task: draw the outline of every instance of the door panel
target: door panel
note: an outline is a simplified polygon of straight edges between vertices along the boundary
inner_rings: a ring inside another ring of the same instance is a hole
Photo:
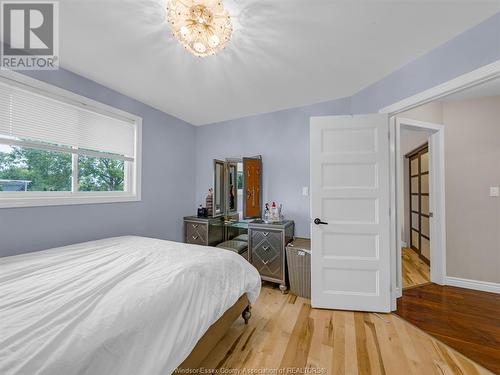
[[[419,178],[417,177],[411,177],[411,187],[412,193],[419,193]]]
[[[374,224],[377,218],[377,206],[378,202],[375,198],[371,199],[332,198],[324,198],[322,201],[322,205],[321,209],[322,213],[321,217],[331,224],[346,224],[350,223],[367,224]]]
[[[379,278],[377,270],[367,270],[357,269],[359,270],[337,268],[331,267],[333,268],[325,268],[323,275],[323,284],[326,286],[324,292],[336,295],[349,294],[361,294],[366,296],[370,295],[375,296],[377,295],[377,286]]]
[[[419,173],[418,158],[414,158],[410,160],[410,166],[411,176],[416,175]]]
[[[429,246],[430,234],[429,211],[429,160],[428,145],[425,145],[406,155],[409,160],[410,166],[410,222],[412,230],[411,235],[411,242],[409,246],[429,261]]]
[[[387,115],[364,115],[362,116],[339,116],[315,117],[311,119],[310,138],[311,186],[311,208],[312,218],[318,218],[327,224],[312,225],[311,233],[312,241],[312,307],[386,312],[390,311],[389,184],[388,167],[389,163],[388,120]]]
[[[429,172],[429,156],[428,152],[427,152],[420,154],[421,172]]]
[[[340,257],[354,259],[377,259],[379,250],[378,246],[379,239],[377,234],[342,233],[334,232],[325,232],[322,239],[324,252],[322,255],[326,258],[336,258]]]
[[[364,153],[376,152],[377,147],[376,136],[376,130],[371,128],[344,129],[348,131],[338,131],[338,129],[331,129],[325,128],[322,133],[322,154],[341,154]]]
[[[328,189],[328,188],[351,187],[376,187],[376,165],[372,163],[354,165],[346,164],[331,163],[331,164],[323,164],[323,170],[321,175],[322,179],[322,187]]]
[[[419,247],[419,234],[418,229],[416,230],[412,229],[411,232],[411,241],[412,247],[416,246],[417,244]]]
[[[261,218],[261,186],[262,162],[260,158],[243,158],[244,188],[244,210],[243,214],[244,218]]]
[[[429,178],[428,180],[429,175],[427,174],[421,174],[421,178],[420,189],[421,193],[426,194],[430,193],[429,192]]]
[[[413,207],[417,207],[419,203],[418,204],[419,200],[419,196],[417,195],[412,195],[411,198],[411,203]],[[422,205],[424,204],[422,200]]]
[[[419,226],[420,222],[419,221],[419,214],[417,213],[412,212],[411,216],[412,220],[412,228],[418,231],[420,229]]]
[[[420,231],[421,229],[421,235],[425,235],[425,236],[429,237],[429,218],[424,216],[421,216],[421,226]]]
[[[429,196],[421,196],[420,200],[421,204],[420,209],[421,207],[421,213],[427,215],[429,215]]]

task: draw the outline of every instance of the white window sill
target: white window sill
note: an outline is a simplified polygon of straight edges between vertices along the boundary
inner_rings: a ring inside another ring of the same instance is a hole
[[[12,196],[4,196],[12,193],[6,193],[0,194],[0,209],[5,208],[14,208],[31,207],[50,206],[71,205],[94,204],[130,202],[141,201],[141,197],[136,194],[124,193],[114,193],[91,192],[87,193],[80,193],[76,194],[66,193],[42,193],[38,194],[22,193],[23,194],[28,194],[29,196],[18,197]],[[13,193],[17,195],[19,193]]]

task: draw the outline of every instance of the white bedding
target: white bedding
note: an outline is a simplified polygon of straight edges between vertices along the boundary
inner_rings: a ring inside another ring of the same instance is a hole
[[[260,292],[260,277],[257,270],[236,253],[220,249],[146,238],[128,236],[95,241],[34,253],[0,259],[0,373],[4,375],[13,374],[40,374],[61,375],[82,374],[97,375],[123,374],[168,375],[185,359],[209,327],[246,292],[252,304]]]

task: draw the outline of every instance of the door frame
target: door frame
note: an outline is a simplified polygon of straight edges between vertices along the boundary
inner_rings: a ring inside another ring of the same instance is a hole
[[[400,242],[396,243],[398,233],[401,229],[397,225],[397,205],[396,192],[397,184],[396,173],[397,169],[396,162],[396,142],[396,115],[402,112],[418,107],[446,96],[486,82],[500,77],[500,60],[491,63],[426,90],[423,91],[387,106],[380,109],[378,113],[387,113],[390,117],[390,129],[389,133],[390,143],[390,192],[391,196],[390,201],[391,239],[391,281],[392,309],[396,311],[396,304],[397,298],[401,296],[402,290],[398,285],[397,281],[398,277],[397,262],[397,248],[400,247]],[[446,282],[446,263],[444,260],[441,278],[444,285]],[[442,243],[444,256],[446,253],[446,243]],[[445,238],[445,226],[441,230],[442,237]],[[444,151],[444,137],[441,137],[441,141]],[[443,180],[442,189],[444,189],[444,175]],[[441,209],[444,215],[444,205]]]
[[[391,262],[392,277],[396,299],[402,296],[401,234],[401,227],[404,220],[404,190],[402,181],[403,167],[400,152],[400,132],[402,127],[418,130],[428,130],[431,134],[428,142],[429,164],[429,209],[434,215],[429,224],[431,241],[430,246],[430,281],[444,286],[446,278],[446,222],[445,199],[445,145],[444,141],[445,129],[443,125],[413,120],[412,119],[396,117],[392,119],[390,131],[393,132],[395,145],[395,152],[391,155],[392,163],[395,167],[391,176],[395,179],[395,188],[391,196],[391,206],[394,202],[394,211],[396,231],[391,237],[395,235],[394,248],[390,249],[396,260]]]

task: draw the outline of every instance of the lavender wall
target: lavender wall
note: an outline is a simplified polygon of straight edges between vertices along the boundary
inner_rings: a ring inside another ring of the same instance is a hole
[[[261,154],[263,158],[264,200],[274,199],[283,203],[288,217],[296,221],[296,235],[309,237],[309,197],[301,196],[301,187],[309,185],[309,116],[376,112],[380,108],[487,64],[500,59],[500,12],[484,22],[352,96],[325,103],[255,116],[194,128],[186,123],[75,74],[64,70],[53,72],[30,72],[33,77],[143,117],[143,198],[141,202],[112,204],[6,209],[0,210],[0,256],[38,250],[65,244],[123,234],[135,234],[180,240],[182,231],[182,216],[194,212],[197,205],[203,201],[206,191],[212,184],[212,159]]]
[[[303,236],[309,236],[309,196],[302,196],[302,186],[309,186],[309,118],[314,115],[349,114],[349,99],[341,99],[331,102],[244,118],[196,128],[196,202],[199,206],[203,202],[209,187],[213,187],[213,158],[221,159],[235,157],[262,155],[263,159],[263,197],[264,201],[274,200],[284,204],[285,215],[296,222],[296,235]]]
[[[287,217],[296,221],[296,235],[308,237],[310,233],[309,197],[301,196],[301,186],[309,186],[309,120],[310,116],[375,113],[381,108],[485,65],[500,59],[500,12],[480,24],[456,37],[448,42],[350,97],[316,105],[265,114],[203,126],[196,130],[196,204],[202,203],[208,187],[212,186],[212,159],[248,155],[262,154],[264,173],[264,199],[283,202]]]
[[[176,240],[181,240],[182,232],[182,216],[192,211],[194,192],[194,149],[195,129],[192,125],[136,101],[80,76],[64,70],[48,72],[30,72],[30,76],[142,117],[143,121],[142,194],[142,201],[138,202],[89,205],[78,205],[26,208],[0,209],[0,256],[18,254],[78,242],[118,235],[133,234]]]
[[[411,96],[500,59],[500,12],[476,26],[466,31],[425,55],[404,66],[377,82],[365,88],[351,97],[351,111],[358,114],[371,113],[403,99]]]

